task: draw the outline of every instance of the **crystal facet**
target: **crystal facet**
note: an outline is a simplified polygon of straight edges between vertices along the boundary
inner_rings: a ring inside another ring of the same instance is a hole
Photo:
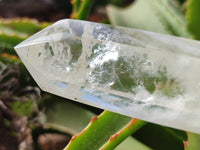
[[[16,46],[15,49],[29,71],[40,87],[45,91],[83,103],[98,107],[129,116],[164,125],[194,132],[200,133],[200,42],[192,40],[171,36],[139,30],[129,28],[119,27],[90,22],[66,19],[59,21],[43,30]]]

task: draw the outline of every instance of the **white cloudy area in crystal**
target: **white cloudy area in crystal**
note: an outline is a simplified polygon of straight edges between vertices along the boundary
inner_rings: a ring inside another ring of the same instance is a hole
[[[95,23],[68,19],[62,20],[39,32],[15,47],[18,54],[33,77],[41,88],[46,91],[67,98],[115,112],[160,124],[181,129],[200,133],[200,51],[200,43],[196,41],[144,31],[127,28],[117,27]]]

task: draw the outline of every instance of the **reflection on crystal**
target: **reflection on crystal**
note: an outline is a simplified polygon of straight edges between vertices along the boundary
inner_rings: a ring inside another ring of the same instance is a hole
[[[200,133],[200,128],[199,124],[200,118],[200,76],[199,78],[200,70],[200,42],[171,36],[127,28],[117,27],[89,22],[68,19],[62,20],[39,32],[15,47],[18,54],[40,87],[44,90],[48,92],[94,106],[108,110],[160,124]]]

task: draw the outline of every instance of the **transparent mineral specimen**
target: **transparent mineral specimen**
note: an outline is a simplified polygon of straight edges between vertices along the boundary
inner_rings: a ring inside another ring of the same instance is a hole
[[[83,21],[66,19],[59,21],[36,34],[15,47],[18,54],[33,77],[41,88],[45,91],[83,103],[115,112],[129,116],[164,125],[194,132],[200,133],[200,42],[192,40],[149,32],[135,29],[119,27]]]

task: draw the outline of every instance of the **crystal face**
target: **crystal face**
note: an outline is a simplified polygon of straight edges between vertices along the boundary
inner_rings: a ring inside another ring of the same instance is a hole
[[[15,47],[18,54],[33,77],[41,88],[45,91],[67,98],[83,103],[133,117],[164,125],[194,132],[200,133],[200,42],[172,36],[165,35],[134,29],[119,27],[83,21],[66,19],[59,21],[34,35]]]

